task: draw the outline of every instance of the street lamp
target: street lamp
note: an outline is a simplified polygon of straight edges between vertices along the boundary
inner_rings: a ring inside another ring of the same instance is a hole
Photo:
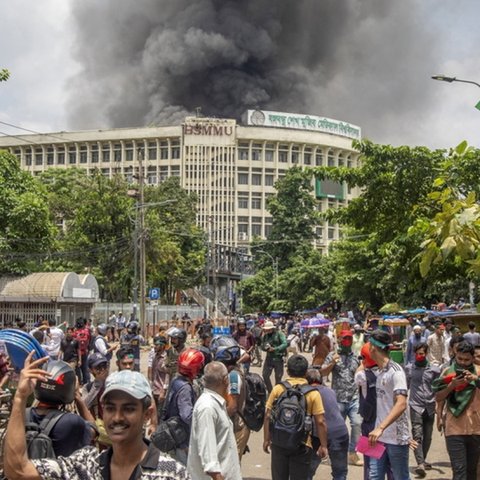
[[[440,75],[435,75],[431,77],[434,80],[446,82],[450,83],[455,82],[467,83],[475,85],[480,88],[480,84],[476,82],[470,80],[466,80],[458,79],[455,77],[451,77],[439,74]]]
[[[272,255],[265,251],[261,250],[257,250],[257,253],[262,253],[269,257],[272,262],[272,265],[274,269],[275,277],[275,299],[278,300],[278,257],[273,257]]]

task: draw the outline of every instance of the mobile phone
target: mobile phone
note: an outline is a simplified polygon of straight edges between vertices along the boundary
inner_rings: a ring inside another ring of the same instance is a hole
[[[462,371],[461,373],[456,376],[456,378],[464,378],[467,374],[469,372],[465,371]]]

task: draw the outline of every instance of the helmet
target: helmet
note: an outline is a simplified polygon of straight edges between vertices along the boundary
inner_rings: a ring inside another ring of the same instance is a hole
[[[186,376],[192,380],[197,377],[203,366],[204,366],[205,360],[204,356],[202,352],[196,349],[192,348],[188,348],[181,353],[178,358],[178,369],[179,373]]]
[[[194,348],[196,348],[198,350],[203,354],[204,358],[204,363],[203,367],[204,367],[209,363],[212,361],[212,353],[210,349],[209,348],[202,345]]]
[[[229,365],[237,363],[240,358],[241,354],[240,346],[237,345],[228,347],[226,346],[219,346],[215,352],[215,360],[223,363]]]
[[[168,336],[171,338],[177,338],[181,340],[179,341],[185,342],[187,338],[187,332],[183,329],[175,327],[168,332]]]
[[[237,325],[244,324],[242,325],[246,325],[247,322],[246,321],[244,318],[239,318],[237,322]]]
[[[139,323],[136,321],[132,321],[128,323],[127,328],[127,332],[131,334],[136,334],[138,330],[139,326]]]
[[[34,395],[37,400],[44,403],[58,405],[65,405],[73,402],[75,395],[76,378],[74,370],[65,362],[60,360],[50,360],[44,365],[44,370],[51,375],[47,380],[38,380],[34,389]]]
[[[367,368],[371,368],[377,365],[375,361],[371,358],[370,353],[369,346],[370,348],[370,343],[368,342],[363,345],[361,349],[360,354],[363,359],[364,366]]]
[[[213,353],[215,353],[218,348],[221,347],[234,347],[234,346],[238,347],[239,345],[238,343],[233,337],[225,335],[221,335],[213,338],[210,347]]]
[[[97,330],[100,335],[106,335],[108,328],[106,324],[104,323],[101,324],[97,326]]]
[[[239,345],[235,339],[229,336],[216,336],[212,341],[210,346],[212,351],[214,355],[214,359],[223,363],[228,364],[232,364],[236,363],[239,359],[241,355],[241,351]]]

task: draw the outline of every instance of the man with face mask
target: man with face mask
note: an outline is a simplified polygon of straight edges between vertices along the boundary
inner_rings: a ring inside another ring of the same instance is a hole
[[[455,359],[451,366],[443,371],[439,378],[433,383],[433,388],[436,392],[436,402],[446,401],[445,432],[447,450],[450,458],[454,478],[470,480],[475,480],[478,460],[480,455],[480,418],[478,414],[480,410],[480,367],[474,365],[474,348],[469,342],[460,342],[456,348]]]
[[[422,332],[422,327],[419,325],[414,325],[412,333],[408,339],[407,349],[405,357],[405,365],[412,365],[415,361],[415,347],[418,345],[426,342],[426,339]]]
[[[432,468],[430,464],[426,462],[426,458],[431,445],[434,422],[435,422],[435,394],[432,389],[432,383],[440,374],[440,368],[437,366],[430,366],[427,360],[428,347],[426,343],[420,343],[415,346],[414,354],[415,358],[414,363],[410,364],[406,367],[406,371],[410,392],[408,403],[410,411],[410,415],[412,430],[412,437],[418,444],[414,452],[417,465],[415,472],[420,479],[426,477],[426,471]]]
[[[331,352],[327,357],[322,367],[321,372],[322,376],[327,376],[332,372],[332,388],[336,393],[341,413],[344,419],[348,416],[350,422],[351,428],[349,447],[349,463],[356,466],[363,466],[363,462],[358,455],[355,450],[360,434],[360,428],[362,419],[358,412],[359,410],[359,404],[358,389],[354,381],[356,371],[360,364],[358,357],[352,351],[353,336],[350,330],[343,330],[339,336],[339,348],[337,352]]]

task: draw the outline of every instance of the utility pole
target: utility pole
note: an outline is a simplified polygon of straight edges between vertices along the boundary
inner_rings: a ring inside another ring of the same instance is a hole
[[[144,201],[144,182],[143,159],[143,150],[139,150],[138,154],[139,176],[139,200],[140,206],[138,214],[140,235],[139,240],[139,247],[140,284],[139,288],[140,292],[140,325],[143,332],[148,338],[148,334],[145,333],[146,323],[146,307],[145,303],[146,285],[146,267],[145,244],[145,224]]]

